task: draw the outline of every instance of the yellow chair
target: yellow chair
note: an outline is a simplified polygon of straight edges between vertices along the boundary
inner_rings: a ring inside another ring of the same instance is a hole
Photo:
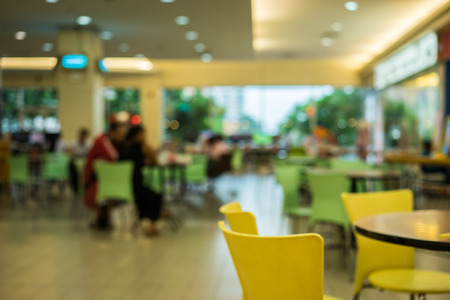
[[[220,212],[224,214],[231,229],[235,232],[243,234],[252,235],[258,235],[258,234],[255,216],[250,212],[243,212],[239,202],[231,202],[220,207]],[[243,300],[252,299],[257,299],[255,298],[248,298],[246,290],[241,280],[241,284],[243,291]],[[329,296],[324,296],[323,299],[326,300],[339,300],[338,298],[334,298]],[[235,267],[238,272],[239,278],[241,278],[239,274],[238,267],[235,261]],[[322,258],[323,256],[323,240],[322,242]],[[293,265],[296,260],[292,260]],[[323,275],[323,265],[322,267],[322,277]],[[268,297],[263,299],[269,299]],[[302,297],[297,299],[303,299]],[[320,240],[322,238],[319,236]]]
[[[249,212],[243,212],[239,203],[235,201],[224,205],[220,207],[219,211],[224,214],[229,225],[232,230],[241,233],[249,234],[258,235],[257,225],[256,224],[256,220],[253,214]]]
[[[337,298],[323,296],[323,240],[321,236],[316,234],[307,234],[273,237],[264,237],[239,233],[227,229],[224,222],[220,221],[219,226],[225,237],[241,283],[246,293],[246,299],[253,300],[271,300],[275,299],[294,300],[302,299],[307,300],[337,300]]]
[[[363,283],[367,278],[371,286],[390,291],[409,293],[413,300],[417,294],[424,299],[424,294],[441,293],[445,293],[450,292],[450,274],[439,272],[414,269],[414,249],[410,247],[396,245],[378,241],[365,237],[355,233],[358,249],[355,273],[354,292],[354,299],[358,299],[361,289],[367,286]],[[398,190],[394,191],[367,193],[354,193],[356,194],[343,193],[342,196],[349,218],[352,223],[359,219],[369,216],[385,213],[413,211],[413,196],[411,190]]]

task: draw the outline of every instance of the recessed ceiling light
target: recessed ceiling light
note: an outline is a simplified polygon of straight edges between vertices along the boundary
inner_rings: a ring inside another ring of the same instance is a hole
[[[202,53],[206,50],[206,46],[202,43],[197,43],[194,47],[194,48],[197,53]]]
[[[130,46],[128,44],[124,43],[120,44],[118,48],[120,52],[124,53],[129,51],[130,50]]]
[[[100,34],[100,38],[103,40],[111,40],[113,37],[113,33],[110,31],[102,31]]]
[[[185,33],[185,38],[188,40],[197,40],[198,38],[198,33],[195,31],[189,31]]]
[[[177,16],[175,19],[175,23],[178,25],[185,25],[189,24],[190,19],[188,18],[190,17],[184,16]]]
[[[357,2],[353,1],[349,1],[344,4],[344,5],[346,9],[350,11],[354,11],[358,10],[359,6]]]
[[[322,46],[327,47],[329,47],[333,45],[334,41],[331,37],[323,37],[321,40],[321,42]]]
[[[77,19],[77,23],[80,25],[89,25],[91,23],[92,19],[91,17],[87,16],[79,16]]]
[[[205,63],[207,63],[211,62],[213,58],[212,54],[208,53],[203,53],[201,56],[201,60]]]
[[[55,3],[59,2],[59,0],[45,0],[46,3]]]
[[[44,43],[42,46],[42,51],[47,52],[48,52],[52,51],[54,47],[53,43]]]
[[[174,0],[160,0],[160,2],[165,3],[172,3],[176,1]]]
[[[339,22],[336,22],[332,24],[331,27],[333,31],[338,32],[342,31],[343,29],[343,24]]]
[[[24,40],[26,38],[27,34],[25,31],[17,31],[15,34],[15,39],[18,40]]]

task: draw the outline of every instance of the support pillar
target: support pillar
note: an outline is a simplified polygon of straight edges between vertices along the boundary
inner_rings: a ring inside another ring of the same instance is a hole
[[[88,59],[88,63],[86,68],[82,70],[71,70],[63,69],[60,64],[57,69],[57,81],[59,105],[58,108],[58,113],[61,124],[61,131],[65,141],[74,141],[80,127],[84,127],[90,130],[92,136],[97,135],[105,129],[105,114],[103,94],[104,82],[103,77],[98,67],[98,61],[103,55],[103,45],[101,40],[97,33],[89,30],[80,30],[72,29],[70,30],[61,30],[58,35],[57,44],[58,55],[61,56],[68,54],[81,54],[86,55]]]

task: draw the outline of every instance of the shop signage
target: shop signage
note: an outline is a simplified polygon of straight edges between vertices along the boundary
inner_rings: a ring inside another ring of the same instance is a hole
[[[63,56],[61,62],[63,68],[68,69],[82,69],[86,68],[88,60],[86,56],[85,55],[77,54],[69,54]]]
[[[408,45],[386,59],[375,65],[374,73],[375,77],[374,82],[375,89],[382,89],[385,87],[398,82],[422,71],[436,64],[438,56],[438,39],[436,33],[433,32],[426,35],[412,44]]]

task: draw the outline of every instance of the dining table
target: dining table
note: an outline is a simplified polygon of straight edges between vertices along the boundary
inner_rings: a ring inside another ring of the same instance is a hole
[[[389,243],[423,249],[438,251],[450,251],[450,210],[418,210],[414,211],[388,213],[370,216],[362,218],[354,222],[354,228],[357,233],[363,236],[373,239]]]

